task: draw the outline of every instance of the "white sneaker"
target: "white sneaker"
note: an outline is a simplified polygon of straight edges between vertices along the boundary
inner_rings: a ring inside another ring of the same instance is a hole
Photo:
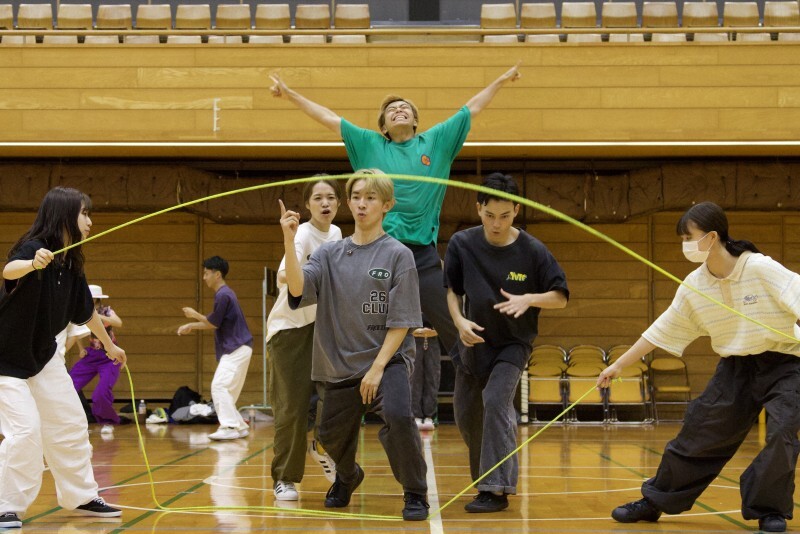
[[[422,430],[434,430],[435,426],[433,421],[431,417],[426,417],[419,428]]]
[[[314,460],[322,467],[325,477],[329,482],[334,483],[336,482],[336,468],[335,463],[319,444],[314,440],[312,440],[309,449],[309,453]],[[319,450],[323,450],[323,452],[319,452]]]
[[[242,438],[249,436],[249,427],[246,427],[245,425],[245,427],[238,430],[239,436],[237,437]]]
[[[110,425],[107,424],[102,426],[101,430],[101,434],[113,434],[114,430],[114,426]]]
[[[274,494],[277,501],[295,501],[299,500],[299,495],[294,483],[281,481],[279,479],[274,488]]]
[[[415,422],[418,429],[421,430],[423,429],[423,422],[422,418],[415,418]]]
[[[240,432],[238,429],[230,427],[220,427],[217,431],[209,435],[208,438],[212,440],[229,440],[238,439],[240,436]]]

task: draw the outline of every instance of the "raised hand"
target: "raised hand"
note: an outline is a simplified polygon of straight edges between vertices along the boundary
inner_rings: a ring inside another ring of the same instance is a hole
[[[269,88],[273,96],[279,98],[288,98],[288,86],[283,82],[278,74],[275,73],[270,75],[270,79],[273,81],[273,85]]]
[[[299,225],[300,217],[299,213],[287,209],[280,198],[279,202],[281,213],[280,223],[282,228],[285,240],[290,239],[293,243]]]
[[[521,74],[519,71],[519,67],[523,61],[519,60],[514,66],[501,76],[503,81],[509,81],[513,82],[521,78]]]

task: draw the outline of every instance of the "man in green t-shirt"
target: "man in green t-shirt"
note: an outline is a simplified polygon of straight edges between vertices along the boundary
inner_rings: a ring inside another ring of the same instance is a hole
[[[382,102],[378,119],[379,132],[357,127],[331,110],[305,97],[287,86],[276,73],[271,75],[273,96],[287,99],[307,115],[332,131],[342,136],[353,169],[377,168],[388,174],[427,176],[448,179],[452,163],[462,147],[471,126],[471,120],[487,106],[505,83],[519,79],[518,63],[474,96],[450,118],[421,133],[417,133],[419,113],[412,101],[397,95],[388,95]],[[440,258],[436,249],[439,227],[439,217],[446,188],[440,185],[404,180],[395,180],[395,206],[385,217],[383,225],[385,231],[412,250],[419,275],[420,302],[423,313],[438,333],[447,351],[453,347],[457,338],[457,332],[448,313]]]

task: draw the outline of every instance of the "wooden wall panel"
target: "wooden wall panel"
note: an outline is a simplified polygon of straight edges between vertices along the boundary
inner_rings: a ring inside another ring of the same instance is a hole
[[[373,127],[378,102],[387,93],[398,92],[416,101],[422,111],[420,127],[424,129],[449,115],[518,59],[522,61],[522,79],[500,92],[492,105],[476,118],[468,141],[473,142],[580,142],[677,141],[780,141],[800,138],[799,120],[800,82],[796,44],[774,42],[767,45],[738,43],[630,46],[610,44],[575,46],[483,46],[478,43],[398,45],[374,43],[363,47],[314,46],[294,47],[37,47],[0,49],[0,116],[7,127],[0,131],[0,141],[136,141],[169,142],[190,141],[289,143],[339,141],[338,136],[306,118],[288,102],[269,96],[269,74],[279,70],[288,84],[358,124]],[[481,154],[528,155],[529,146],[481,147]],[[213,99],[219,99],[219,131],[212,131]],[[297,154],[298,147],[272,147],[274,156]],[[662,155],[664,148],[636,148],[636,154]],[[724,147],[706,145],[704,154],[729,154]],[[168,146],[142,148],[145,154],[163,155]],[[299,149],[312,158],[321,156],[313,147]],[[414,65],[398,76],[396,64]],[[785,145],[776,152],[797,150]]]

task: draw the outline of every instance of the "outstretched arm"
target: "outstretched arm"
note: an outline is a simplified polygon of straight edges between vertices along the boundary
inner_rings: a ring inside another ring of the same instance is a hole
[[[304,276],[296,253],[295,240],[300,218],[297,212],[286,210],[284,203],[279,199],[281,214],[280,222],[284,236],[285,258],[285,275],[288,288],[289,294],[295,297],[299,297],[303,295],[304,280]]]
[[[566,307],[568,300],[562,291],[558,290],[552,290],[544,293],[534,294],[534,293],[518,295],[507,292],[501,288],[501,295],[508,300],[494,305],[493,307],[501,313],[518,318],[522,315],[531,307],[537,307],[541,309],[560,309]]]
[[[299,108],[304,113],[338,135],[340,131],[341,117],[331,110],[310,100],[297,92],[291,89],[283,82],[278,74],[272,74],[270,77],[274,83],[270,89],[274,97],[283,98],[287,99]]]
[[[518,68],[522,61],[520,61],[510,69],[470,99],[466,105],[468,107],[473,118],[481,112],[485,107],[489,105],[496,94],[504,85],[508,81],[514,82],[521,77]]]
[[[609,387],[612,380],[620,376],[622,369],[632,364],[657,348],[654,344],[640,336],[639,340],[613,363],[601,372],[597,380],[597,386],[601,388],[605,388]]]

